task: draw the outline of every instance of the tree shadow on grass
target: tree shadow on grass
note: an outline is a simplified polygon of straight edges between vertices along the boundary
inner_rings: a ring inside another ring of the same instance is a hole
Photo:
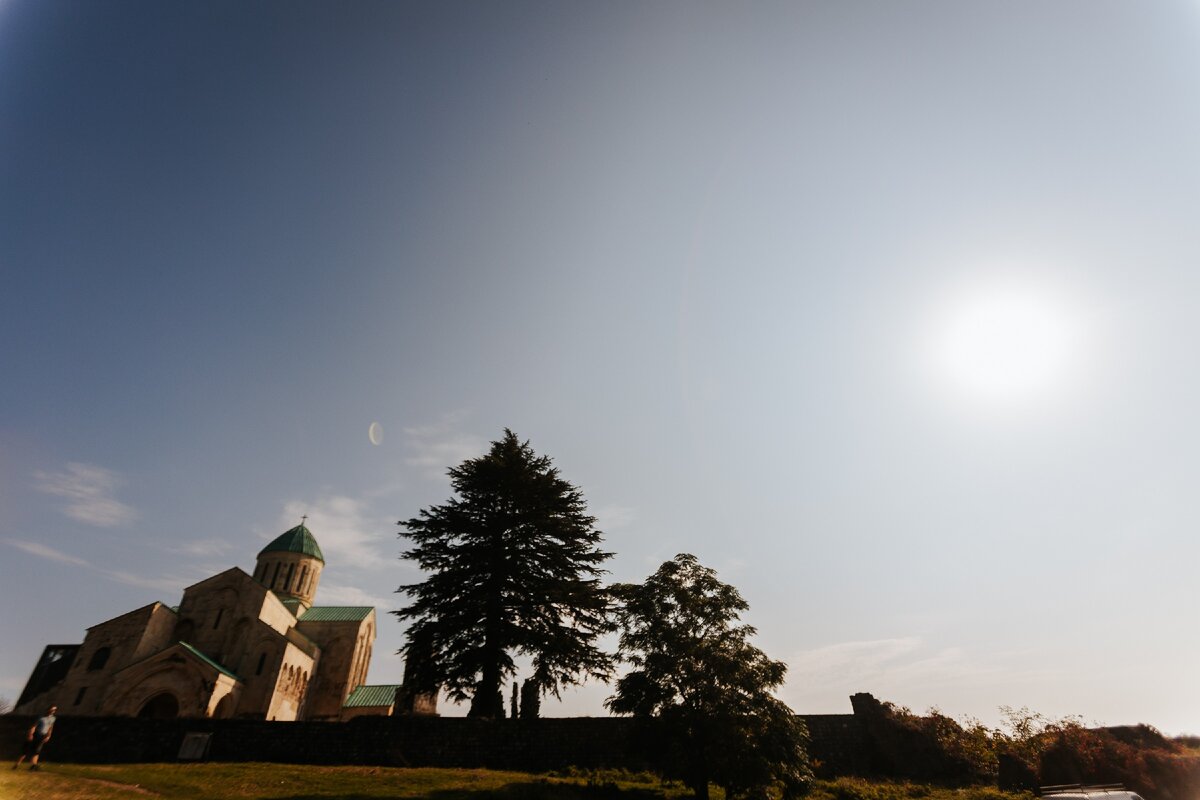
[[[471,790],[467,789],[434,790],[423,794],[405,795],[405,800],[662,800],[665,793],[650,788],[630,787],[620,787],[613,783],[576,784],[544,781],[532,781],[508,784],[500,788]],[[285,797],[271,796],[261,800],[381,800],[382,795],[357,793],[343,794],[321,794],[294,795]]]

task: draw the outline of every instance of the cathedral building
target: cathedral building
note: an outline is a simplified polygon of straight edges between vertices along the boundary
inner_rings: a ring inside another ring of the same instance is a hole
[[[178,607],[155,602],[89,628],[81,645],[47,645],[18,702],[16,713],[41,713],[48,705],[57,705],[60,714],[154,717],[235,717],[274,720],[340,720],[364,714],[391,714],[398,685],[365,686],[377,625],[375,608],[313,605],[325,560],[315,538],[303,522],[272,541],[259,553],[252,576],[236,566],[185,588]]]

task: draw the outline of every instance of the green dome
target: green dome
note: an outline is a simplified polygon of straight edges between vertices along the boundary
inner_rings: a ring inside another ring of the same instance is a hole
[[[259,554],[260,556],[269,552],[283,552],[300,553],[314,557],[324,564],[324,558],[315,538],[309,529],[302,524],[287,531],[269,543]]]

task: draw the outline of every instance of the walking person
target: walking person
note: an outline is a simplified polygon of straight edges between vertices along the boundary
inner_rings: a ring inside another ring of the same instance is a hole
[[[51,706],[45,715],[37,719],[27,732],[23,752],[12,768],[16,770],[28,755],[30,759],[30,771],[39,770],[39,757],[43,747],[50,740],[56,720],[55,714],[57,710],[56,706]]]

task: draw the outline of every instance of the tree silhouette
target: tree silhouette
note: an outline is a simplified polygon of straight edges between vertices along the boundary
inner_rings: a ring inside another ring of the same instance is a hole
[[[403,653],[416,649],[415,642],[428,642],[428,673],[457,701],[471,700],[470,717],[503,718],[502,682],[514,673],[513,654],[532,656],[533,683],[558,697],[562,688],[592,677],[604,680],[612,675],[613,658],[595,647],[597,636],[612,629],[609,597],[600,585],[601,564],[612,555],[599,549],[601,538],[579,489],[561,478],[548,457],[538,455],[509,429],[486,453],[448,470],[455,496],[444,504],[420,510],[419,516],[399,523],[413,544],[402,556],[416,562],[428,575],[423,582],[399,587],[413,602],[394,614],[411,621]]]
[[[739,615],[749,607],[735,588],[718,580],[715,572],[687,553],[663,564],[642,584],[621,584],[612,588],[621,603],[620,656],[634,667],[617,682],[616,693],[605,702],[612,712],[658,719],[656,745],[666,773],[679,777],[701,798],[707,798],[710,781],[724,787],[727,797],[761,796],[768,785],[779,784],[785,798],[805,793],[811,776],[806,751],[807,733],[802,721],[770,692],[782,684],[787,665],[771,659],[747,641],[756,629],[739,622]]]

